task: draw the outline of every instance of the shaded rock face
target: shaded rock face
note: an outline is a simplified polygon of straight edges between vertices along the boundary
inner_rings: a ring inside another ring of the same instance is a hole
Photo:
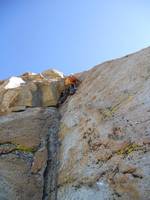
[[[50,135],[57,131],[59,124],[59,115],[56,108],[28,108],[25,112],[13,113],[0,117],[0,200],[31,200],[29,199],[37,200],[41,200],[44,194],[45,180],[47,178],[44,174],[47,166],[47,161],[49,157],[49,139]]]
[[[85,74],[82,84],[80,85],[76,94],[68,99],[60,109],[62,117],[60,124],[60,128],[59,137],[62,144],[60,150],[60,162],[58,184],[58,199],[65,200],[92,200],[90,199],[99,200],[114,200],[138,200],[147,200],[150,196],[150,171],[149,167],[150,157],[150,84],[150,47],[137,53],[119,59],[106,62],[93,68]]]

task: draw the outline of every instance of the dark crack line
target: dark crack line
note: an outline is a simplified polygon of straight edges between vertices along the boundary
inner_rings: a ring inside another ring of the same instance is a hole
[[[50,127],[48,136],[47,140],[47,144],[48,156],[47,165],[44,174],[44,178],[43,195],[42,200],[57,200],[57,187],[58,169],[57,165],[58,159],[57,160],[58,154],[58,145],[59,147],[58,140],[59,122],[59,116],[58,119],[54,120],[53,125]]]

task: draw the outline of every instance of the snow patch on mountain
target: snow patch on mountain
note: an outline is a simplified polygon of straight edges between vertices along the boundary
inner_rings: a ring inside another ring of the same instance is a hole
[[[5,89],[11,89],[16,88],[21,86],[21,84],[25,84],[25,82],[22,78],[18,77],[11,77],[8,82],[6,86],[5,85]]]

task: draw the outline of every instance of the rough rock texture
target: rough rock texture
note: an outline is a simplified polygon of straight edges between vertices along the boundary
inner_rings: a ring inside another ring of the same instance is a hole
[[[68,99],[60,109],[62,117],[60,127],[59,137],[62,144],[60,150],[60,161],[58,185],[58,200],[115,200],[146,200],[150,199],[150,170],[149,166],[150,158],[150,81],[150,47],[134,54],[126,56],[120,59],[109,61],[95,67],[84,74],[84,78],[80,75],[83,80],[76,94]]]
[[[58,129],[59,125],[59,115],[56,108],[29,108],[23,112],[13,113],[0,117],[0,200],[41,200],[43,196],[43,190],[45,183],[45,178],[44,173],[46,169],[48,157],[49,157],[47,148],[49,144],[49,139],[50,135]]]
[[[82,81],[76,93],[68,98],[59,108],[46,108],[52,105],[56,107],[60,93],[64,90],[64,79],[63,75],[55,70],[47,70],[40,74],[26,73],[19,77],[14,77],[8,80],[0,81],[0,188],[0,200],[106,200],[150,200],[150,95],[150,47],[134,54],[115,60],[109,61],[97,66],[86,72],[74,74]]]
[[[11,80],[17,81],[17,76],[4,81],[0,84],[0,114],[3,114],[7,112],[24,110],[27,107],[39,107],[56,106],[61,92],[64,90],[64,83],[62,75],[60,74],[56,71],[50,70],[48,70],[42,74],[38,74],[26,73],[21,76],[22,77],[18,77],[23,83],[21,84],[17,87],[13,86],[19,84],[19,83],[11,82]]]

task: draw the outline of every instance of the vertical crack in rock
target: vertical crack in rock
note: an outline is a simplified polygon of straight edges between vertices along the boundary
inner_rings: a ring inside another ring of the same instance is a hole
[[[48,157],[47,164],[44,174],[44,180],[43,195],[42,200],[57,200],[57,181],[58,173],[57,175],[58,168],[57,170],[58,163],[57,159],[58,155],[58,150],[59,144],[58,139],[59,123],[60,117],[58,113],[58,117],[56,117],[53,121],[53,123],[49,130],[49,132],[48,136],[47,141]]]

